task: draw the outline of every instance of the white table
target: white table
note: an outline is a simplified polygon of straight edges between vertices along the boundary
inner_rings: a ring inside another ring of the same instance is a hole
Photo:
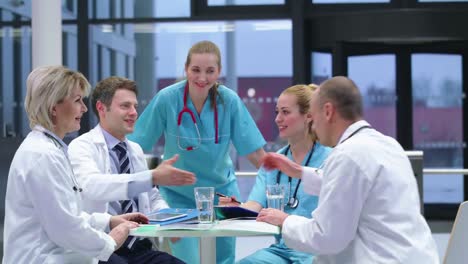
[[[273,235],[280,234],[280,229],[278,227],[261,222],[257,222],[254,220],[227,220],[223,221],[220,221],[213,224],[174,224],[165,226],[153,225],[143,225],[138,228],[131,230],[130,235],[134,236],[151,237],[199,237],[200,241],[200,263],[207,264],[216,264],[216,237],[256,236]]]

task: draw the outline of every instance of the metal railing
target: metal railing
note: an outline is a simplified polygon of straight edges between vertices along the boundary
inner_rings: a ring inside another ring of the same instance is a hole
[[[423,169],[423,174],[454,174],[458,175],[462,174],[464,175],[468,175],[468,169],[455,169],[439,168],[441,169],[435,168],[426,168],[428,169]]]
[[[461,169],[441,168],[423,168],[422,171],[423,174],[432,174],[430,175],[438,174],[463,175],[468,175],[468,169]],[[150,168],[155,168],[159,163],[161,159],[152,155],[146,155],[147,161]],[[257,175],[257,171],[241,171],[243,172],[236,171],[236,176],[245,177],[254,177]],[[410,159],[414,157],[418,157],[418,155],[422,155],[422,152],[418,151],[406,151]],[[417,168],[412,168],[415,169]]]
[[[423,174],[432,174],[430,175],[439,174],[449,174],[458,175],[462,174],[464,175],[468,175],[468,169],[457,169],[439,168],[441,169],[435,168],[425,168],[427,169],[423,169]],[[236,172],[236,176],[245,177],[254,177],[258,174],[257,173],[256,171],[245,171],[241,172]]]

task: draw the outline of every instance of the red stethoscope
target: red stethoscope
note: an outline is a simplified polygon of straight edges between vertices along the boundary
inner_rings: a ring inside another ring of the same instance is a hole
[[[189,86],[187,81],[184,90],[184,97],[183,99],[184,105],[181,111],[179,112],[178,117],[177,123],[178,127],[177,132],[177,142],[179,149],[189,151],[197,149],[201,144],[201,138],[198,126],[193,111],[188,108],[187,105],[187,99]],[[180,126],[182,121],[182,117],[184,113],[186,113],[190,114],[190,116],[194,124],[198,137],[198,144],[195,146],[182,147],[180,144]],[[214,113],[215,135],[215,144],[218,144],[219,139],[218,136],[218,116],[216,104],[216,96],[214,99]]]

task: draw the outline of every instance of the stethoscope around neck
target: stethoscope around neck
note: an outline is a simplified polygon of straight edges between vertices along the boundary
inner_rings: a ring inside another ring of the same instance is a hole
[[[73,183],[72,190],[75,192],[82,192],[83,190],[80,186],[76,178],[72,168],[71,164],[67,155],[63,150],[63,147],[61,143],[52,135],[48,132],[44,130],[40,130],[42,133],[50,139],[51,139],[55,146],[63,151],[69,165],[71,171],[71,175],[72,183]]]
[[[184,88],[184,93],[183,102],[184,104],[182,109],[179,113],[177,119],[177,144],[179,148],[180,149],[189,151],[197,149],[201,144],[201,137],[199,129],[196,120],[195,116],[192,110],[187,107],[187,101],[189,86],[187,81]],[[184,113],[188,113],[190,116],[194,124],[195,129],[197,133],[198,140],[197,141],[197,145],[193,146],[182,147],[180,144],[180,126],[182,122],[182,117]],[[218,115],[216,103],[216,97],[214,97],[214,114],[215,136],[215,144],[218,144],[219,140],[218,131]]]
[[[294,194],[291,198],[291,186],[292,178],[288,176],[289,195],[287,204],[286,205],[293,209],[297,208],[299,204],[299,200],[297,198],[297,193],[301,182],[300,178],[297,183],[295,189]],[[314,151],[315,144],[314,144],[311,149],[305,164],[307,166],[309,163],[311,158]],[[276,176],[276,183],[279,184],[280,182],[281,172],[279,169]],[[287,156],[287,154],[290,149],[290,145],[288,145],[284,151],[284,155]]]

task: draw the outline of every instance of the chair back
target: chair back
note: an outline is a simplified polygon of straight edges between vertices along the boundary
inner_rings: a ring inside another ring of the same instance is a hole
[[[444,264],[461,264],[468,263],[468,200],[460,204],[452,229],[450,237],[445,254],[444,259]]]

